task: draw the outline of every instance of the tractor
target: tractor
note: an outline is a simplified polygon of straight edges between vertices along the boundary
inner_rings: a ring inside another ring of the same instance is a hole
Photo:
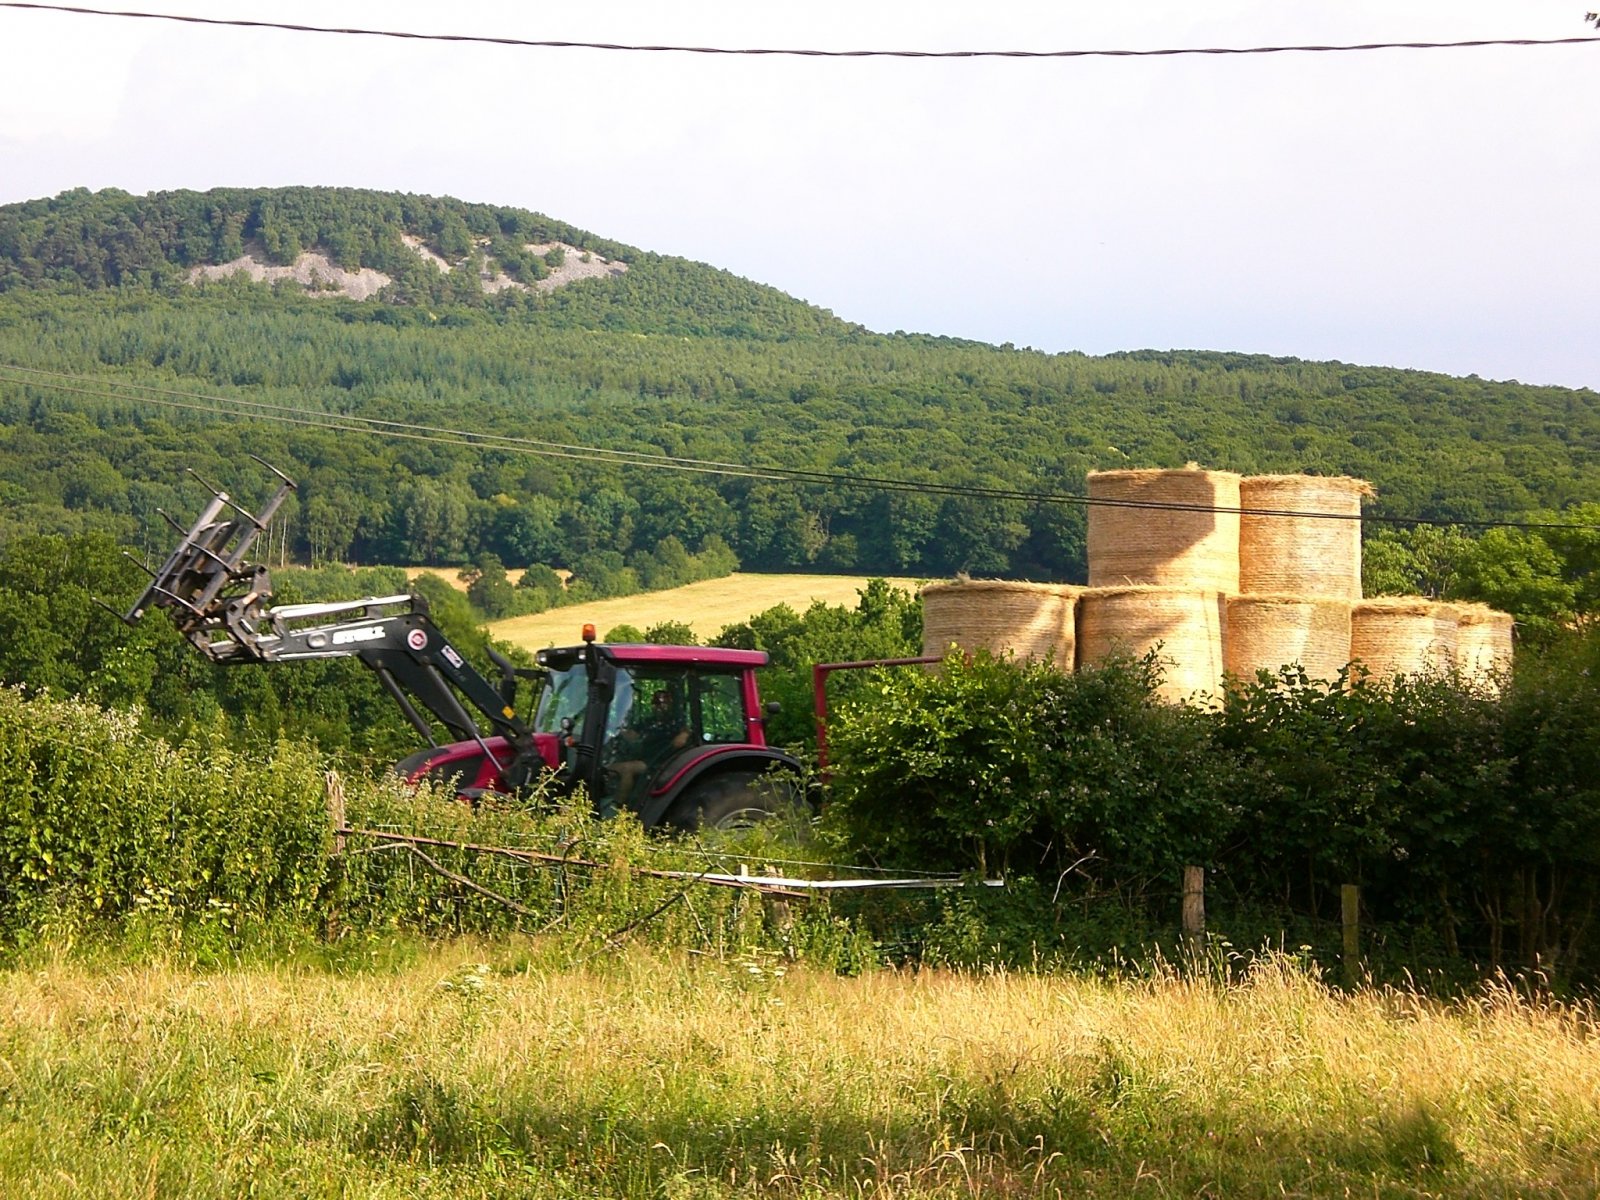
[[[288,476],[263,463],[279,479],[276,492],[256,515],[218,489],[190,527],[172,524],[183,536],[123,619],[134,624],[151,608],[163,609],[196,650],[218,664],[275,663],[308,659],[355,658],[371,669],[426,745],[395,765],[405,780],[441,783],[474,805],[542,789],[585,794],[602,817],[628,809],[647,827],[738,828],[800,803],[801,762],[766,742],[765,723],[777,704],[762,704],[755,673],[769,661],[765,652],[703,647],[598,642],[587,624],[577,645],[538,651],[536,668],[520,668],[489,648],[500,681],[487,681],[431,620],[424,597],[407,594],[271,607],[272,587],[267,567],[247,562],[246,552],[296,485]],[[518,677],[538,682],[539,695],[530,720],[514,708]]]

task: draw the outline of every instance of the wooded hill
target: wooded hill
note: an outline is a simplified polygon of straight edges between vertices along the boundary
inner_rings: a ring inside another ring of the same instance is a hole
[[[704,265],[642,252],[527,211],[424,197],[333,189],[222,190],[149,195],[77,191],[0,210],[0,534],[101,530],[154,552],[169,540],[155,508],[187,515],[200,495],[182,476],[189,465],[249,500],[259,454],[303,484],[282,520],[280,552],[304,560],[459,564],[487,551],[513,567],[539,562],[586,571],[614,570],[673,539],[692,552],[721,537],[747,568],[1083,579],[1084,511],[1077,505],[618,466],[572,446],[949,486],[1080,494],[1089,468],[1201,464],[1225,469],[1361,475],[1378,485],[1373,514],[1472,521],[1556,509],[1594,497],[1600,480],[1600,397],[1593,392],[1229,353],[1050,354],[919,335],[872,333],[773,290]],[[313,249],[341,270],[377,270],[391,280],[370,299],[352,300],[323,285],[195,279],[194,270],[251,255],[284,267]],[[357,416],[558,443],[486,450],[455,436],[399,439],[352,430]],[[619,264],[618,270],[541,289],[566,254]]]

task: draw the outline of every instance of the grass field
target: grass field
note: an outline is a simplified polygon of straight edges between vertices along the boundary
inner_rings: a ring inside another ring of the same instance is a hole
[[[545,961],[531,942],[457,942],[386,967],[195,969],[125,957],[41,957],[0,973],[0,1190],[5,1196],[682,1197],[1595,1196],[1600,1190],[1600,1033],[1592,1012],[1529,1003],[1506,991],[1451,1005],[1385,990],[1339,995],[1280,960],[1231,985],[1164,972],[1142,980],[879,970],[851,980],[760,959],[683,958],[640,949],[575,964]]]
[[[457,590],[466,593],[468,586],[460,577],[460,570],[456,568],[441,567],[410,566],[402,568],[408,581],[412,581],[422,574],[431,574],[443,580]],[[520,580],[524,572],[521,568],[507,569],[506,574],[509,581],[514,585]]]
[[[492,636],[530,650],[576,642],[583,623],[594,623],[601,638],[615,625],[630,624],[642,630],[666,620],[688,623],[702,640],[716,635],[721,629],[781,603],[802,612],[815,601],[853,607],[870,577],[861,576],[737,573],[721,579],[704,581],[678,588],[567,607],[535,615],[512,618],[489,625]],[[918,580],[897,579],[889,582],[912,591],[918,586]]]

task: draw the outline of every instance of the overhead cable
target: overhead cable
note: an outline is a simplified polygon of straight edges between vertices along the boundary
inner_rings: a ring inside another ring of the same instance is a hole
[[[532,438],[333,413],[235,397],[181,391],[119,381],[97,380],[63,372],[0,362],[0,381],[46,387],[67,393],[194,412],[206,415],[365,434],[402,440],[466,446],[486,450],[607,465],[636,467],[757,480],[883,492],[898,492],[1023,503],[1306,518],[1408,526],[1574,530],[1600,530],[1592,524],[1501,520],[1441,519],[1365,514],[1337,513],[1096,497],[1079,493],[1036,491],[945,483],[778,466],[737,463],[541,440]]]
[[[952,50],[779,48],[729,47],[514,38],[488,35],[434,33],[197,16],[188,14],[118,10],[0,0],[0,7],[89,16],[159,20],[201,25],[436,42],[495,45],[504,47],[737,56],[777,56],[848,59],[1043,59],[1261,55],[1265,54],[1366,52],[1385,50],[1439,50],[1493,47],[1538,47],[1600,42],[1600,35],[1542,39],[1526,38],[1480,39],[1437,42],[1374,42],[1355,44],[1305,44],[1240,47],[1187,47],[1148,49],[1060,49],[1056,50],[978,49]]]

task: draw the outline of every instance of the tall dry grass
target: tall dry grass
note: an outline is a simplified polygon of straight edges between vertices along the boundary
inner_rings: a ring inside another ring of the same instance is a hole
[[[1280,959],[1264,962],[1235,984],[1163,971],[1145,980],[883,971],[852,979],[784,968],[775,959],[670,958],[638,952],[565,966],[508,943],[443,947],[404,967],[343,974],[271,966],[205,974],[170,965],[45,961],[0,975],[0,1194],[19,1195],[664,1196],[811,1195],[1242,1196],[1592,1196],[1600,1192],[1600,1039],[1591,1010],[1527,1001],[1506,988],[1450,1005],[1391,990],[1339,995]]]

